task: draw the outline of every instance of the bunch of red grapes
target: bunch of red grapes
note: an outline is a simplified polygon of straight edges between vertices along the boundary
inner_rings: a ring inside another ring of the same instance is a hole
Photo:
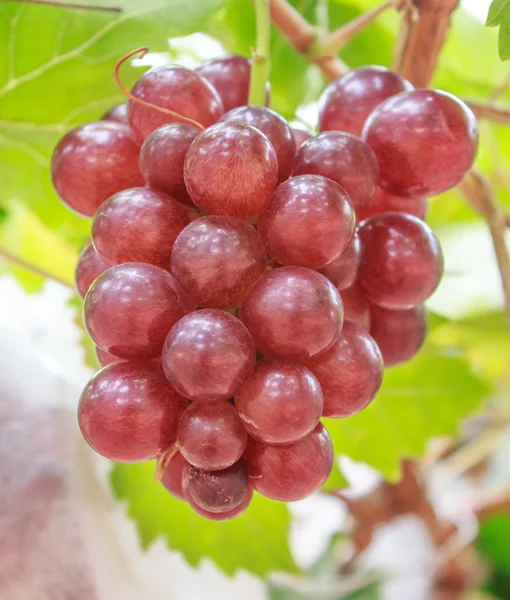
[[[204,63],[195,71],[177,66],[155,67],[141,76],[132,89],[130,103],[113,108],[101,121],[79,126],[61,139],[52,158],[52,179],[61,198],[71,209],[93,218],[90,242],[81,254],[76,271],[76,286],[85,300],[85,322],[104,368],[86,385],[79,403],[79,425],[86,440],[97,453],[115,461],[134,462],[159,458],[164,486],[202,515],[213,520],[227,520],[246,510],[254,491],[281,501],[298,501],[320,488],[329,476],[334,460],[333,445],[320,417],[344,418],[359,412],[371,402],[380,387],[384,369],[412,359],[425,339],[426,325],[423,303],[439,284],[444,265],[438,240],[425,222],[426,199],[456,185],[471,168],[477,148],[477,122],[467,106],[448,93],[415,88],[405,79],[379,66],[355,70],[331,83],[321,99],[319,134],[291,128],[285,119],[267,107],[247,105],[251,63],[243,57],[231,55]]]

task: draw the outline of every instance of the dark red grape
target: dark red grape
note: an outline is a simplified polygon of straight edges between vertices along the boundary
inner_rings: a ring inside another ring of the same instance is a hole
[[[54,150],[51,166],[51,172],[53,184],[62,201],[71,208],[80,214],[91,217],[104,200],[123,189],[143,185],[143,179],[138,167],[139,147],[130,128],[125,124],[109,121],[101,121],[82,125],[72,130],[63,137]]]
[[[384,365],[381,354],[375,342],[363,328],[356,324],[345,320],[341,334],[333,346],[326,352],[309,360],[304,364],[312,371],[319,381],[324,395],[324,405],[323,416],[336,418],[349,416],[359,412],[368,405],[375,396],[381,385]]]
[[[171,459],[165,468],[161,481],[165,488],[175,497],[181,500],[185,500],[183,489],[183,478],[190,467],[189,463],[184,458],[180,452],[177,452]]]
[[[293,178],[279,185],[267,203],[258,220],[258,229],[267,251],[275,260],[284,265],[300,266],[316,269],[323,267],[335,259],[346,249],[353,235],[356,219],[351,201],[343,189],[330,179],[314,175],[301,175]]]
[[[250,61],[245,57],[233,54],[229,54],[203,62],[196,70],[203,77],[215,88],[221,98],[225,111],[229,111],[234,108],[248,104],[249,89],[251,69]]]
[[[135,84],[132,90],[132,95],[156,106],[170,110],[182,116],[194,120],[206,128],[217,122],[224,112],[223,106],[219,95],[210,83],[194,71],[180,66],[165,65],[152,68],[142,75]],[[128,117],[131,125],[139,135],[142,140],[159,127],[167,123],[180,122],[180,119],[137,102],[130,99],[128,106]]]
[[[360,226],[359,234],[364,250],[364,260],[359,277],[361,285],[368,300],[372,303],[387,309],[401,310],[411,308],[420,304],[431,295],[439,283],[443,272],[443,260],[440,245],[432,230],[424,222],[413,216],[402,213],[387,213],[366,219]]]
[[[102,367],[104,367],[115,362],[122,360],[124,360],[107,352],[96,346],[96,353],[98,360]]]
[[[278,167],[275,151],[268,139],[255,128],[238,122],[224,122],[213,126],[198,136],[191,145],[188,151],[185,163],[185,177],[186,187],[191,198],[199,208],[210,214],[227,215],[241,217],[258,214],[260,212],[276,186]]]
[[[357,212],[368,204],[377,187],[379,175],[378,165],[375,155],[365,142],[352,134],[340,132],[326,132],[318,135],[305,142],[297,152],[292,172],[293,176],[304,174],[315,174],[330,178],[341,186],[348,194]]]
[[[241,456],[246,446],[247,440],[247,434],[234,406],[225,401],[208,403],[200,402],[192,403],[186,410],[181,419],[178,430],[178,441],[180,450],[184,458],[192,465],[207,471],[214,471],[224,469],[234,464]]]
[[[148,188],[138,188],[126,189],[109,198],[97,211],[92,222],[92,241],[101,258],[110,265],[132,262],[143,262],[169,269],[170,257],[174,243],[180,233],[190,221],[186,210],[172,198]]]
[[[78,419],[81,431],[86,441],[96,452],[109,459],[121,462],[137,462],[155,458],[176,441],[178,422],[188,403],[169,386],[160,366],[155,361],[121,361],[105,367],[89,381],[81,396],[78,409]]]
[[[343,307],[339,293],[330,281],[315,271],[301,267],[281,267],[272,271],[254,287],[241,306],[240,317],[253,337],[257,350],[267,356],[295,359],[305,359],[325,350],[332,345],[341,330],[343,318]]]
[[[248,471],[244,461],[241,459],[226,469],[214,471],[206,471],[193,467],[189,470],[188,479],[188,487],[189,493],[194,502],[203,509],[215,513],[222,513],[234,509],[242,503],[248,490]]]
[[[384,360],[385,367],[390,367],[407,362],[417,354],[425,339],[427,327],[426,320],[426,311],[422,305],[411,309],[400,311],[386,310],[372,305],[371,310],[371,320],[370,333],[378,345]]]
[[[349,132],[359,136],[362,131],[364,123],[370,114],[381,102],[394,95],[413,89],[412,83],[383,67],[373,66],[353,70],[332,82],[326,89],[320,98],[319,131],[337,130]]]
[[[214,513],[203,509],[194,502],[189,493],[186,498],[190,506],[193,510],[195,512],[206,519],[214,521],[227,521],[236,517],[245,512],[249,505],[253,496],[253,492],[251,488],[249,488],[246,493],[241,503],[236,507],[227,511],[219,513]]]
[[[311,138],[315,135],[312,131],[307,129],[293,126],[291,128],[294,138],[295,143],[296,151],[300,148],[303,143]]]
[[[108,265],[101,259],[91,242],[88,242],[83,249],[78,259],[75,271],[75,286],[80,296],[84,298],[93,281],[108,268]]]
[[[258,362],[252,374],[235,395],[235,405],[245,428],[252,437],[269,444],[285,444],[299,440],[315,428],[322,414],[323,402],[322,390],[315,376],[302,365],[288,361],[267,359]]]
[[[352,286],[342,291],[341,293],[344,309],[344,319],[352,322],[362,327],[368,332],[370,328],[370,306],[359,284],[356,283]]]
[[[187,192],[184,181],[184,164],[187,151],[190,145],[200,132],[197,128],[185,123],[174,123],[161,126],[150,134],[145,140],[140,151],[140,169],[147,185],[154,189],[167,194],[186,204],[193,204]]]
[[[108,268],[92,285],[85,299],[84,315],[86,326],[91,337],[97,345],[111,354],[124,358],[154,358],[160,353],[166,336],[171,327],[192,308],[191,302],[173,276],[159,267],[142,263],[127,263]]]
[[[241,122],[254,127],[267,136],[273,147],[276,153],[278,164],[278,178],[279,182],[285,181],[290,175],[294,158],[296,153],[296,146],[292,131],[286,120],[274,111],[268,108],[260,106],[243,106],[232,110],[227,113],[222,117],[221,121],[230,121]]]
[[[371,200],[368,206],[359,211],[357,220],[361,221],[373,216],[389,212],[401,212],[413,215],[423,220],[425,219],[427,211],[427,198],[408,198],[394,195],[380,187],[378,187]]]
[[[376,154],[380,169],[380,185],[392,193],[403,196],[434,196],[457,185],[470,170],[475,158],[478,144],[478,128],[475,116],[464,103],[452,95],[442,91],[419,89],[390,98],[373,111],[363,128],[363,138]]]
[[[185,228],[179,236],[174,246],[171,261],[172,272],[188,294],[202,307],[223,308],[232,308],[240,304],[265,271],[266,255],[264,246],[257,231],[250,225],[244,221],[230,217],[220,216],[206,216],[196,220]]]
[[[244,455],[250,476],[250,483],[254,489],[265,496],[279,501],[290,502],[300,500],[310,495],[324,485],[333,467],[334,456],[332,443],[329,435],[325,427],[320,422],[313,431],[298,441],[288,445],[268,445],[250,438]]]
[[[229,399],[249,376],[255,364],[255,347],[248,331],[241,321],[229,313],[215,309],[204,309],[192,313],[178,321],[167,336],[162,353],[162,362],[167,378],[179,393],[192,400],[201,401],[215,401]]]
[[[127,111],[128,107],[127,101],[126,102],[116,105],[107,111],[101,118],[101,120],[120,122],[119,123],[129,124]]]
[[[353,285],[358,275],[362,261],[362,249],[360,240],[358,234],[355,233],[348,247],[344,250],[340,256],[318,271],[330,280],[340,292],[345,289]]]

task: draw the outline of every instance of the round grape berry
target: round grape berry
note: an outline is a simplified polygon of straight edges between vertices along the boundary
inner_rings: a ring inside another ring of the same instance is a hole
[[[358,277],[367,299],[372,303],[385,309],[402,310],[418,306],[433,293],[440,281],[443,271],[443,260],[440,245],[432,230],[420,219],[404,213],[387,213],[366,219],[360,226],[359,233],[364,251],[364,261]]]
[[[359,211],[357,220],[361,221],[373,216],[389,212],[400,212],[410,214],[424,220],[427,212],[427,199],[422,197],[407,197],[397,196],[380,187],[378,187],[371,200],[368,206]]]
[[[246,298],[240,309],[240,317],[253,337],[257,350],[265,356],[294,359],[305,359],[328,349],[338,336],[342,327],[343,317],[343,306],[339,293],[330,281],[315,271],[301,267],[281,267],[272,271],[258,283]]]
[[[420,89],[401,94],[387,100],[372,112],[363,129],[363,138],[374,151],[380,166],[380,185],[392,193],[401,196],[431,196],[439,194],[457,185],[472,167],[478,146],[478,128],[475,116],[464,103],[452,95],[441,91]]]
[[[188,472],[188,486],[189,494],[196,504],[206,511],[217,513],[221,513],[232,510],[242,503],[248,490],[248,471],[242,458],[226,469],[215,471],[206,471],[193,467]]]
[[[111,267],[95,280],[85,297],[84,315],[85,323],[90,336],[101,349],[121,358],[154,358],[160,354],[167,333],[176,322],[192,309],[192,304],[174,277],[161,268],[143,263],[126,263]]]
[[[234,464],[243,454],[247,441],[247,434],[234,406],[225,400],[217,402],[193,402],[185,411],[180,421],[177,435],[180,451],[185,459],[194,466],[207,471],[212,471],[224,469]]]
[[[131,92],[133,96],[161,108],[170,110],[182,116],[197,122],[203,126],[208,127],[217,122],[224,112],[223,104],[218,94],[208,81],[195,72],[184,67],[164,65],[152,68],[142,75],[135,84]],[[130,124],[137,133],[141,140],[145,139],[152,131],[167,123],[180,122],[179,118],[142,104],[130,99],[128,106],[128,116]]]
[[[116,105],[108,110],[101,118],[101,120],[120,122],[119,123],[129,124],[127,111],[128,107],[127,102]]]
[[[297,152],[292,172],[293,176],[305,174],[315,174],[330,178],[342,187],[347,193],[354,206],[355,210],[358,211],[368,205],[377,187],[379,176],[378,164],[374,153],[364,141],[352,134],[341,132],[326,132],[318,135],[305,142]]]
[[[101,366],[104,367],[115,362],[122,360],[124,360],[107,352],[96,346],[96,355]]]
[[[266,264],[266,254],[264,246],[257,231],[245,221],[225,216],[206,216],[196,220],[185,228],[177,239],[172,252],[171,269],[173,274],[199,306],[207,308],[231,308],[239,305],[264,273]]]
[[[357,233],[355,233],[348,247],[334,260],[318,271],[329,279],[339,292],[353,285],[357,278],[361,267],[363,256],[361,242]]]
[[[315,135],[311,130],[304,128],[295,126],[291,126],[291,128],[295,142],[296,152],[300,148],[302,144],[311,138]]]
[[[89,381],[81,396],[78,409],[78,419],[81,431],[86,441],[96,452],[109,459],[121,462],[134,462],[150,460],[158,456],[176,441],[178,422],[188,403],[169,386],[160,366],[153,361],[122,361],[110,365],[104,368]]]
[[[287,445],[268,445],[250,438],[244,456],[250,475],[250,484],[260,493],[266,497],[285,502],[298,501],[312,494],[324,485],[333,467],[334,456],[332,443],[329,435],[325,427],[320,422],[314,430],[298,441]]]
[[[223,56],[203,62],[196,70],[204,78],[208,80],[218,93],[221,98],[225,111],[229,111],[237,107],[248,104],[249,89],[251,69],[250,61],[245,57],[233,54]]]
[[[314,373],[320,383],[324,396],[324,405],[323,416],[336,418],[345,417],[358,413],[372,401],[380,387],[383,375],[383,360],[380,352],[375,342],[363,328],[353,322],[345,321],[341,334],[332,347],[326,352],[309,360],[304,364]]]
[[[278,163],[274,149],[266,136],[253,127],[237,122],[223,122],[211,127],[197,137],[189,148],[185,163],[185,179],[187,191],[194,202],[200,209],[210,214],[243,217],[259,214],[276,186],[278,169]]]
[[[101,258],[93,246],[91,242],[88,242],[83,249],[78,259],[75,271],[75,286],[80,296],[84,298],[93,281],[109,267]]]
[[[190,221],[187,211],[172,198],[148,188],[132,188],[118,193],[103,203],[94,216],[91,233],[94,246],[102,259],[110,265],[132,262],[148,263],[167,269],[169,268],[172,249],[177,237]]]
[[[138,160],[140,148],[130,128],[126,124],[110,121],[100,121],[79,126],[68,133],[61,139],[54,151],[51,164],[51,172],[53,184],[62,201],[77,213],[91,217],[105,199],[124,189],[143,185],[143,179],[138,166]]]
[[[230,399],[250,374],[255,364],[255,349],[251,336],[242,322],[229,313],[215,309],[203,309],[190,314],[178,321],[170,331],[165,342],[162,354],[162,364],[169,381],[181,395],[196,401],[216,401]]]
[[[326,89],[320,99],[319,128],[321,132],[332,130],[344,131],[360,136],[365,122],[369,115],[378,105],[391,96],[412,90],[413,86],[409,81],[381,66],[372,66],[353,70],[333,81]]]
[[[344,318],[346,321],[350,321],[360,326],[368,332],[370,328],[370,305],[363,292],[359,283],[355,283],[355,284],[341,292],[344,309]]]
[[[323,267],[339,256],[347,247],[353,235],[356,219],[350,199],[343,189],[332,180],[315,175],[301,175],[293,178],[279,185],[266,205],[258,220],[258,230],[269,254],[282,265],[300,266],[316,269]]]
[[[187,477],[188,471],[191,465],[186,461],[180,452],[176,452],[176,453],[167,464],[164,470],[161,481],[165,488],[175,497],[181,500],[185,500],[183,489],[183,478]]]

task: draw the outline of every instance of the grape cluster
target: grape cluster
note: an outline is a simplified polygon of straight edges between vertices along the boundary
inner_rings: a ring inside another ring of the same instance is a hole
[[[151,69],[136,81],[129,104],[115,107],[98,122],[80,126],[66,135],[54,150],[52,180],[62,200],[75,211],[92,218],[91,240],[80,256],[76,271],[76,287],[85,301],[85,322],[104,368],[85,386],[78,408],[80,429],[91,447],[106,458],[129,462],[159,458],[164,486],[200,514],[212,520],[227,520],[246,510],[254,491],[281,501],[298,501],[323,486],[334,464],[333,446],[320,417],[344,418],[359,412],[371,402],[381,385],[384,369],[410,360],[419,349],[427,332],[423,303],[439,284],[443,268],[440,245],[425,221],[426,199],[458,183],[471,167],[477,148],[477,123],[465,104],[445,92],[415,89],[407,80],[381,67],[357,69],[331,83],[320,100],[320,134],[290,127],[284,118],[265,106],[248,106],[249,60],[231,55],[204,63],[195,71],[170,65]]]

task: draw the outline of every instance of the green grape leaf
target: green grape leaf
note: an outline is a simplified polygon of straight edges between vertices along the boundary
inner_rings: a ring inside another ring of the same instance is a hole
[[[118,499],[126,501],[128,514],[136,522],[143,547],[147,547],[162,535],[172,550],[179,550],[191,565],[197,566],[206,557],[212,560],[225,573],[230,576],[240,569],[246,570],[263,577],[270,571],[297,571],[290,552],[287,539],[290,517],[285,504],[269,500],[255,493],[252,501],[247,511],[233,520],[224,522],[211,522],[196,514],[186,503],[172,497],[160,483],[154,482],[154,463],[145,463],[136,465],[116,464],[111,474],[111,483]]]
[[[400,466],[402,459],[419,457],[424,454],[427,442],[431,437],[457,435],[461,419],[478,409],[491,392],[491,386],[482,378],[471,372],[469,363],[462,357],[452,355],[449,349],[441,348],[428,343],[416,358],[405,365],[385,371],[382,388],[373,402],[359,414],[345,419],[326,419],[325,423],[332,437],[336,454],[344,454],[355,460],[364,462],[377,469],[388,479],[397,480],[400,475]]]
[[[510,0],[493,0],[492,4],[491,4],[486,22],[487,27],[494,27],[499,26],[499,52],[501,60],[506,60],[510,59]]]
[[[115,4],[123,9],[122,13],[86,10],[16,2],[0,2],[0,160],[2,203],[15,200],[26,204],[46,225],[73,242],[81,244],[89,230],[89,221],[74,214],[61,204],[52,188],[48,166],[52,151],[59,138],[75,124],[98,118],[107,109],[123,99],[112,78],[113,65],[119,57],[138,46],[147,45],[154,51],[168,50],[168,37],[188,34],[201,29],[209,17],[222,7],[223,0],[119,0]],[[124,72],[126,84],[131,84],[139,70],[126,66]]]

